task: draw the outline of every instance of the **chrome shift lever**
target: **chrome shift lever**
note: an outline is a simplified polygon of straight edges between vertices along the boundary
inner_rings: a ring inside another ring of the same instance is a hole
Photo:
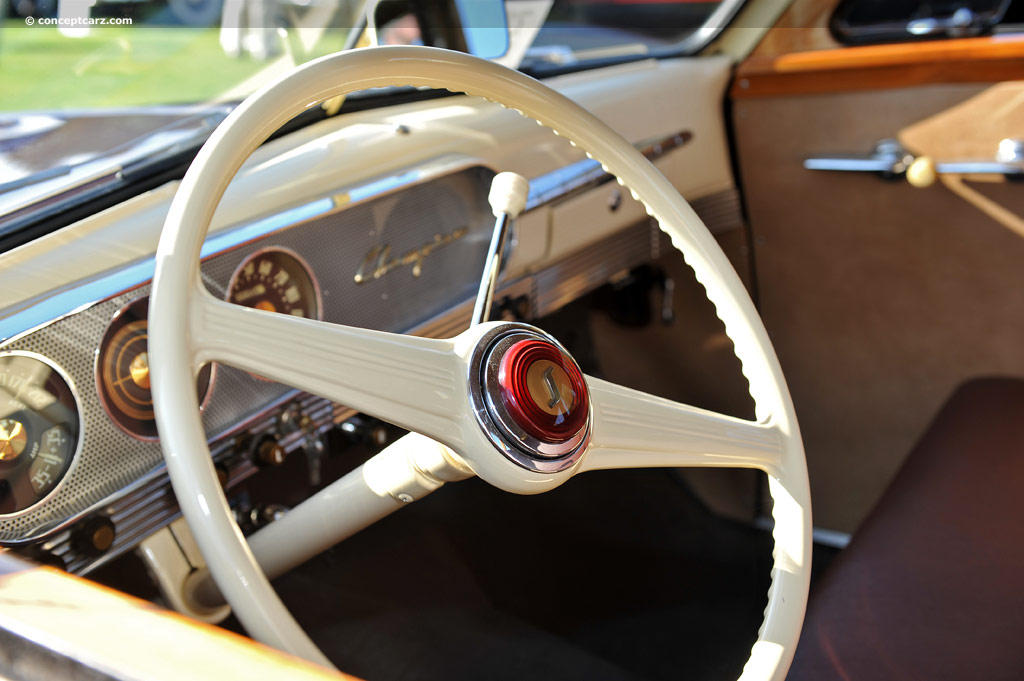
[[[514,221],[524,209],[529,191],[529,182],[519,174],[511,172],[503,172],[494,177],[488,197],[496,221],[488,251],[480,286],[476,299],[470,326],[479,324],[488,320],[493,302],[493,297],[501,267],[501,259]]]

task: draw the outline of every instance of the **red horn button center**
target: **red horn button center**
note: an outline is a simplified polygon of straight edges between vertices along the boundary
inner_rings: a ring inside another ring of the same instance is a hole
[[[589,413],[587,392],[584,377],[575,363],[552,344],[539,340],[522,340],[511,346],[501,359],[498,376],[502,401],[509,415],[525,432],[545,443],[558,444],[568,441],[584,427]]]

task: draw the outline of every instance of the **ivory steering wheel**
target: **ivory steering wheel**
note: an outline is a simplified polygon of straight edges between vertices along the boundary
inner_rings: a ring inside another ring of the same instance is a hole
[[[159,244],[150,308],[149,335],[154,406],[169,475],[183,512],[220,590],[253,638],[314,661],[330,665],[281,603],[254,553],[268,572],[278,573],[446,482],[474,474],[503,490],[529,494],[549,491],[581,471],[624,467],[699,466],[756,468],[767,473],[775,523],[772,579],[764,621],[740,679],[784,679],[802,626],[809,582],[811,550],[810,498],[803,448],[791,399],[767,333],[742,283],[709,231],[672,185],[632,145],[580,106],[526,75],[462,53],[426,47],[384,47],[342,52],[305,64],[250,96],[218,127],[200,151],[175,193]],[[528,325],[490,322],[476,326],[451,339],[439,340],[361,329],[241,307],[213,298],[200,282],[200,250],[216,207],[231,178],[254,150],[288,120],[326,99],[386,85],[442,88],[495,101],[555,131],[598,161],[643,203],[684,256],[715,307],[734,346],[756,406],[756,421],[742,420],[655,397],[581,374],[573,359],[550,337]],[[235,523],[211,462],[194,386],[195,367],[216,360],[287,384],[398,425],[412,433],[251,538],[251,548]],[[546,411],[532,367],[554,367],[542,383],[553,397]]]

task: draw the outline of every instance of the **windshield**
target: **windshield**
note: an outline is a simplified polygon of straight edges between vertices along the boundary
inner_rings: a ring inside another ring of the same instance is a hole
[[[303,62],[344,48],[360,8],[353,3],[335,3],[329,6],[306,3],[287,4],[233,0],[168,0],[161,2],[93,0],[0,0],[0,101],[0,215],[6,215],[66,187],[116,180],[116,173],[132,163],[196,145],[204,139],[235,104],[263,84]]]
[[[655,54],[687,45],[695,35],[722,24],[723,9],[738,7],[739,0],[712,1],[613,0],[311,0],[0,0],[0,239],[38,216],[40,205],[59,213],[71,195],[83,200],[108,192],[156,163],[187,160],[239,100],[299,64],[333,52],[371,44],[428,44],[472,50],[474,45],[495,45],[495,30],[503,34],[502,55],[492,55],[497,61],[541,76],[560,68],[613,57]],[[480,10],[482,5],[496,3],[497,13]],[[489,24],[450,28],[461,21]],[[500,28],[484,17],[500,17]]]

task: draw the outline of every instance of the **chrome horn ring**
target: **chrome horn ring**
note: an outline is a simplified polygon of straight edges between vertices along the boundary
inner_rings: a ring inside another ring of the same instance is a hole
[[[591,434],[592,406],[588,399],[584,406],[587,412],[583,426],[563,442],[544,441],[529,432],[519,424],[501,398],[499,375],[501,361],[511,346],[522,340],[540,340],[554,347],[580,371],[568,351],[553,337],[534,327],[524,324],[511,324],[491,329],[476,345],[470,358],[468,379],[471,406],[477,422],[491,443],[507,458],[527,470],[542,473],[557,473],[573,467],[584,454]]]

